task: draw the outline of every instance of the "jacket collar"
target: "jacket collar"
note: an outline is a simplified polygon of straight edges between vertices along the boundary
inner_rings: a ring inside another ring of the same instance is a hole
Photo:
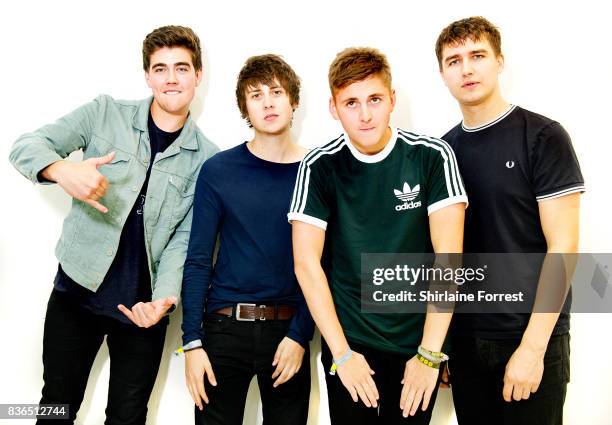
[[[195,124],[191,117],[191,113],[189,112],[181,133],[175,143],[178,147],[190,150],[198,150],[197,133],[194,136]],[[143,132],[148,132],[148,121],[149,111],[153,100],[152,96],[138,102],[136,111],[133,117],[133,127]]]

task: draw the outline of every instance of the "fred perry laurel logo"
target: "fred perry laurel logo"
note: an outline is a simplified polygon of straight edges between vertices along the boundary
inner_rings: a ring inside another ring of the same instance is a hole
[[[394,195],[404,203],[395,207],[396,211],[399,211],[417,208],[421,206],[421,201],[414,201],[415,198],[417,198],[420,192],[420,184],[416,184],[412,189],[406,181],[403,186],[402,190],[394,189]]]
[[[512,169],[515,165],[514,161],[507,161],[506,164],[505,164],[508,169]]]

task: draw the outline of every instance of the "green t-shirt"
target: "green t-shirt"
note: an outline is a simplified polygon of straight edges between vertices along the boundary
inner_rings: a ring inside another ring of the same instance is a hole
[[[454,154],[446,142],[438,139],[420,135],[393,128],[390,141],[382,151],[374,155],[364,155],[353,146],[346,135],[310,152],[301,163],[288,218],[308,223],[326,230],[326,236],[322,264],[329,282],[339,320],[349,340],[383,351],[410,354],[414,353],[421,339],[425,314],[361,313],[361,253],[413,253],[432,252],[428,215],[437,210],[458,202],[468,203]]]

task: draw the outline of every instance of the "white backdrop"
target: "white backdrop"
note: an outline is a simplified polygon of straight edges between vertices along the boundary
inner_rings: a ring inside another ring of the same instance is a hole
[[[234,91],[236,75],[247,56],[271,52],[283,55],[303,80],[302,101],[294,123],[294,134],[307,148],[323,144],[341,131],[328,112],[327,67],[337,52],[345,47],[363,45],[378,47],[387,54],[392,67],[398,101],[392,124],[438,137],[460,120],[460,112],[438,75],[433,45],[440,30],[452,20],[480,13],[501,27],[506,63],[502,87],[507,100],[560,121],[572,136],[587,184],[588,193],[583,197],[581,247],[584,252],[612,252],[612,226],[608,223],[611,141],[605,127],[610,111],[612,60],[609,54],[609,16],[597,2],[513,1],[501,6],[491,1],[439,1],[435,2],[351,1],[299,4],[287,1],[210,2],[170,1],[38,2],[24,0],[5,4],[0,19],[2,45],[0,76],[3,92],[0,103],[3,137],[0,147],[1,220],[3,232],[0,247],[0,403],[37,403],[42,383],[42,330],[46,304],[57,265],[52,253],[70,202],[60,188],[32,186],[9,165],[7,158],[10,145],[20,135],[57,118],[102,93],[125,99],[145,97],[150,93],[143,80],[140,52],[142,38],[155,27],[168,24],[190,25],[200,36],[204,50],[204,79],[191,112],[206,135],[224,149],[251,137],[235,106]],[[612,325],[612,315],[574,315],[572,319],[572,376],[565,409],[567,424],[609,425],[612,412],[608,382],[612,379],[611,344],[608,330]],[[192,404],[184,385],[183,359],[170,354],[180,341],[180,312],[176,312],[169,330],[164,358],[150,405],[149,424],[192,423]],[[78,421],[83,424],[103,423],[109,365],[105,348],[97,358]],[[315,362],[320,345],[313,341],[313,387],[309,424],[329,424],[321,367]],[[432,425],[454,424],[449,391],[440,394]],[[245,423],[254,424],[262,421],[256,392],[248,400]]]

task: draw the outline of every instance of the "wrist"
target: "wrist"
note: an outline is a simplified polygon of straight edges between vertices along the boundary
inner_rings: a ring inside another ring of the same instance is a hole
[[[539,356],[543,357],[547,349],[548,341],[546,341],[543,345],[542,341],[535,341],[527,340],[523,339],[520,344],[518,348],[522,350],[527,350]]]
[[[60,177],[63,170],[66,164],[66,160],[59,160],[49,165],[41,171],[40,175],[45,179],[53,182],[57,182]]]
[[[340,358],[350,350],[348,343],[346,343],[334,349],[333,350],[330,346],[330,351],[332,355],[333,359],[338,359]]]

